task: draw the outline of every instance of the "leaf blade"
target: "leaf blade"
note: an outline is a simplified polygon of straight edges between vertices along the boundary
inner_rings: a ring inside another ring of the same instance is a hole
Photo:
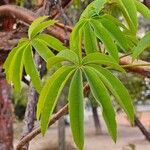
[[[97,41],[96,36],[91,32],[93,32],[91,27],[89,23],[86,23],[84,26],[83,32],[84,36],[84,43],[86,54],[92,53],[98,51]]]
[[[61,73],[61,75],[59,71],[61,70],[56,71],[56,73],[52,76],[51,77],[48,82],[48,85],[46,84],[41,92],[41,95],[43,91],[44,93],[44,99],[41,99],[43,96],[39,98],[39,101],[44,101],[44,105],[43,103],[40,103],[44,106],[40,108],[41,110],[41,120],[40,118],[41,131],[43,135],[45,134],[46,130],[48,127],[49,117],[50,119],[53,112],[57,102],[60,94],[65,84],[73,72],[73,69],[70,67],[66,67],[62,68],[64,69]],[[55,81],[50,80],[53,78],[55,78]],[[57,75],[57,79],[56,77]],[[39,108],[39,105],[38,106]],[[39,113],[39,110],[38,111]]]
[[[51,57],[55,55],[53,53],[40,39],[36,38],[32,40],[32,45],[41,57],[47,62],[47,60]]]
[[[138,42],[137,47],[136,45],[133,49],[133,52],[132,57],[134,61],[146,48],[150,47],[150,32],[147,32],[145,36]]]
[[[126,88],[125,87],[117,77],[116,77],[108,70],[99,66],[94,66],[96,65],[92,66],[98,71],[98,74],[101,79],[106,86],[111,92],[114,96],[115,96],[116,100],[119,104],[124,110],[128,116],[128,117],[133,125],[134,123],[134,110],[131,97],[130,96]]]
[[[91,91],[93,95],[99,104],[100,106],[101,104],[103,111],[102,109],[103,116],[105,120],[109,133],[114,141],[116,141],[117,136],[117,132],[116,128],[117,129],[115,117],[115,113],[110,99],[110,95],[109,95],[107,90],[106,88],[100,79],[95,71],[92,67],[87,67],[83,69],[85,70],[84,71],[89,84],[91,89]]]
[[[69,102],[69,107],[70,123],[74,140],[77,146],[80,150],[82,150],[84,145],[84,116],[83,93],[82,73],[81,70],[78,69],[75,73],[73,77],[70,85],[68,98]]]
[[[119,61],[118,50],[115,44],[109,34],[107,30],[103,27],[101,23],[97,20],[92,19],[92,21],[90,21],[90,22],[93,27],[95,31],[96,36],[103,42],[109,54],[117,61]]]
[[[68,48],[64,46],[62,42],[55,38],[47,34],[40,34],[40,36],[39,34],[37,38],[41,40],[48,46],[51,48],[52,48],[59,52],[59,51],[67,49]]]
[[[107,55],[97,52],[95,53],[93,53],[89,54],[83,58],[82,63],[82,64],[86,65],[91,64],[97,64],[109,66],[112,66],[113,68],[122,72],[124,72],[124,69],[120,66],[119,65],[113,58]]]
[[[38,72],[35,64],[33,60],[32,52],[32,48],[30,44],[26,49],[24,53],[24,64],[26,72],[31,78],[32,83],[35,88],[38,92],[39,94],[42,88],[42,84],[40,78],[40,76]]]

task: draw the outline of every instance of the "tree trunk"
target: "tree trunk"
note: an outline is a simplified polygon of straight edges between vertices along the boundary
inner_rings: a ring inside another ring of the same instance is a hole
[[[140,130],[148,141],[150,142],[150,134],[146,129],[138,118],[138,117],[135,116],[135,124]]]
[[[93,117],[95,128],[95,133],[97,134],[101,134],[102,133],[101,126],[98,114],[97,110],[97,106],[92,106]]]
[[[10,87],[7,82],[1,74],[0,72],[0,150],[13,150],[13,118],[12,105],[9,97],[10,93]]]

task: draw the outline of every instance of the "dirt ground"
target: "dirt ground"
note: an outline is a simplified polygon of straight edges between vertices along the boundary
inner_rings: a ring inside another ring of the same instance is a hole
[[[85,146],[84,150],[150,150],[150,143],[147,142],[144,137],[140,131],[137,127],[131,127],[125,116],[121,114],[117,116],[118,128],[118,137],[116,145],[111,139],[107,132],[105,125],[102,119],[101,118],[102,130],[102,134],[100,135],[96,135],[94,129],[93,118],[90,116],[88,120],[86,120],[85,125]],[[56,122],[48,131],[44,138],[40,135],[39,135],[31,142],[30,146],[30,150],[56,150],[58,149],[57,144],[58,139],[57,134],[57,124]],[[66,150],[76,150],[75,146],[73,142],[71,133],[69,127],[66,127]],[[139,116],[141,120],[150,132],[150,113],[141,113],[143,114],[139,114]],[[16,138],[15,142],[15,146],[18,141]]]

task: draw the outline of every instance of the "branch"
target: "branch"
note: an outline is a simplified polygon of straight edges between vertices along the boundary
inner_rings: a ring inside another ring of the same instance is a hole
[[[129,56],[125,56],[127,57],[124,57],[120,59],[120,63],[121,65],[125,65],[129,67],[125,67],[125,69],[131,72],[137,73],[150,78],[150,63],[145,61],[140,60],[136,61],[135,60],[132,64],[132,58]],[[138,65],[142,64],[141,65],[141,66]],[[131,63],[131,68],[130,66]],[[145,67],[144,65],[145,63]],[[148,65],[149,63],[149,67]]]
[[[22,150],[22,147],[27,143],[37,136],[37,135],[41,133],[40,127],[38,127],[35,129],[19,141],[18,145],[16,146],[16,150]],[[55,114],[53,116],[49,123],[48,127],[49,125],[49,127],[53,124],[63,116],[68,113],[68,105],[66,105]],[[84,94],[86,95],[90,89],[88,84],[87,83],[84,87]]]
[[[22,7],[21,7],[14,5],[3,5],[1,6],[0,7],[0,16],[9,16],[14,17],[25,22],[29,24],[31,24],[32,21],[37,17],[35,13],[29,10]]]
[[[20,140],[16,148],[16,150],[22,150],[22,147],[27,143],[30,141],[39,134],[41,133],[40,127],[37,127],[37,128],[32,131],[32,132],[27,135],[22,139]],[[68,105],[66,105],[56,113],[52,118],[49,123],[49,127],[50,126],[53,124],[63,116],[66,114],[67,114],[68,110]]]

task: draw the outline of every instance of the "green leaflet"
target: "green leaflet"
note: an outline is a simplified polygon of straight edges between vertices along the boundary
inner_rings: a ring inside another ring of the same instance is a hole
[[[83,32],[84,34],[84,45],[86,53],[87,54],[92,53],[98,51],[98,48],[96,36],[93,34],[93,31],[89,23],[87,22],[84,26]]]
[[[24,38],[23,37],[20,41],[19,39],[19,42],[17,46],[12,49],[7,58],[3,66],[4,70],[5,68],[5,74],[7,69],[8,71],[9,65],[10,65],[14,55],[15,55],[15,53],[21,49],[23,49],[28,43],[28,39]]]
[[[108,14],[106,14],[101,17],[104,18],[105,18],[109,20],[115,24],[116,25],[120,27],[125,30],[128,30],[126,26],[119,21],[119,20],[112,16]]]
[[[64,61],[68,61],[72,63],[77,65],[78,63],[79,65],[79,59],[76,53],[70,50],[63,50],[60,52],[55,56],[48,59],[47,64],[47,68],[50,69],[53,65],[57,65],[56,64],[61,62]]]
[[[133,60],[137,58],[146,48],[150,47],[150,32],[147,32],[145,36],[138,42],[137,46],[133,48],[133,55],[132,53]]]
[[[53,20],[43,21],[49,17],[45,16],[43,17],[41,17],[35,20],[31,25],[29,29],[29,30],[28,34],[30,39],[35,37],[35,36],[41,32],[46,28],[49,26],[53,25],[58,21]]]
[[[48,18],[48,16],[44,16],[40,17],[34,20],[30,26],[28,31],[28,35],[31,40],[33,33],[34,35],[34,31],[38,25],[44,21],[44,20]]]
[[[83,33],[82,28],[84,25],[85,21],[83,20],[81,21],[79,21],[74,28],[70,36],[70,49],[74,51],[80,58],[82,57],[81,55],[82,51],[81,53],[82,41],[82,31]]]
[[[115,44],[110,36],[108,31],[103,27],[101,23],[97,20],[92,19],[90,22],[94,29],[96,35],[104,44],[107,50],[112,57],[118,62],[119,60],[118,54],[118,50]]]
[[[83,65],[94,64],[98,64],[102,65],[111,66],[113,68],[122,72],[124,72],[124,69],[111,57],[107,55],[97,52],[93,53],[92,53],[88,55],[83,58],[82,63]]]
[[[83,150],[84,142],[84,112],[83,97],[84,99],[83,92],[83,84],[82,73],[80,69],[78,69],[75,73],[72,79],[69,90],[69,94],[68,98],[69,104],[69,109],[70,123],[74,140],[76,144],[79,149],[79,150]]]
[[[49,58],[47,62],[47,69],[50,69],[55,65],[59,63],[65,61],[69,61],[67,60],[63,57],[55,56],[50,58]]]
[[[36,66],[33,60],[32,52],[32,48],[31,45],[28,45],[25,50],[24,55],[24,64],[26,72],[31,78],[32,83],[35,88],[38,92],[39,94],[42,88],[42,84],[40,78],[40,76],[36,68]]]
[[[120,47],[122,49],[126,52],[128,52],[129,49],[127,48],[129,48],[128,45],[126,38],[123,33],[113,22],[108,19],[104,18],[103,18],[101,19],[100,20],[100,21],[104,27],[108,30],[110,34]]]
[[[150,19],[150,11],[148,7],[147,7],[143,4],[137,0],[134,0],[135,3],[137,8],[137,11],[141,13],[145,18]]]
[[[109,133],[114,141],[116,141],[117,135],[117,129],[115,117],[115,113],[110,99],[110,95],[109,95],[108,91],[102,82],[97,74],[97,73],[94,68],[87,66],[84,70],[86,77],[90,86],[91,91],[93,95],[99,104],[100,106],[101,104],[102,109],[102,113],[108,129]]]
[[[35,49],[43,59],[47,62],[47,60],[51,57],[55,55],[52,53],[52,52],[40,39],[36,38],[32,40],[32,44]]]
[[[43,22],[36,27],[33,34],[31,34],[31,38],[32,38],[43,31],[44,29],[50,26],[55,24],[57,21],[53,20],[49,20],[44,22]]]
[[[45,97],[46,98],[48,93],[47,90],[55,81],[58,77],[59,78],[60,75],[66,70],[70,70],[71,71],[72,70],[71,67],[63,67],[59,68],[53,75],[52,74],[44,86],[40,94],[40,95],[37,106],[37,114],[36,115],[38,120],[40,117],[40,115],[42,110],[44,106]]]
[[[73,72],[73,67],[62,67],[56,71],[48,80],[46,84],[44,86],[40,94],[39,100],[37,106],[37,118],[39,119],[41,114],[41,120],[40,118],[41,126],[41,130],[44,135],[46,130],[47,129],[49,120],[52,114],[58,100],[60,94],[65,84]]]
[[[87,19],[92,17],[96,15],[99,15],[99,13],[104,7],[104,6],[107,1],[108,0],[95,0],[89,4],[83,12],[80,18],[81,19]]]
[[[131,31],[133,30],[136,34],[137,28],[137,12],[136,7],[134,1],[135,0],[119,0],[120,4],[121,4],[121,8],[124,16],[125,16],[125,19],[127,20],[129,27],[130,25]]]
[[[74,51],[70,50],[64,50],[60,52],[56,55],[62,57],[63,57],[67,60],[74,63],[75,64],[79,64],[79,57],[78,56]]]
[[[115,96],[116,100],[124,110],[128,116],[128,117],[132,123],[133,125],[134,123],[134,110],[131,97],[130,96],[126,88],[117,77],[116,77],[108,70],[99,66],[93,65],[91,66],[93,67],[98,71],[98,75],[103,82],[106,86],[111,92],[114,96]]]
[[[10,74],[9,73],[11,62],[14,57],[14,56],[16,53],[18,49],[18,47],[14,47],[16,48],[13,48],[11,52],[9,54],[3,66],[4,70],[5,69],[6,78],[9,82],[10,80],[10,76],[9,78]]]
[[[39,39],[49,47],[55,49],[53,50],[59,51],[67,49],[64,45],[63,47],[63,43],[57,39],[47,34],[41,34],[36,37]]]
[[[27,46],[25,46],[24,49],[20,49],[17,51],[13,57],[13,60],[11,61],[9,73],[10,77],[10,79],[8,80],[12,81],[13,85],[14,83],[14,89],[15,87],[16,91],[20,91],[21,87],[22,72],[23,70],[23,60],[24,50],[25,50]]]
[[[28,43],[29,42],[23,42],[21,43],[11,51],[5,62],[3,67],[5,70],[6,75],[6,79],[11,83],[11,82],[13,83],[16,90],[17,91],[19,91],[21,86],[22,70],[23,68],[22,59],[24,51],[25,48]]]

